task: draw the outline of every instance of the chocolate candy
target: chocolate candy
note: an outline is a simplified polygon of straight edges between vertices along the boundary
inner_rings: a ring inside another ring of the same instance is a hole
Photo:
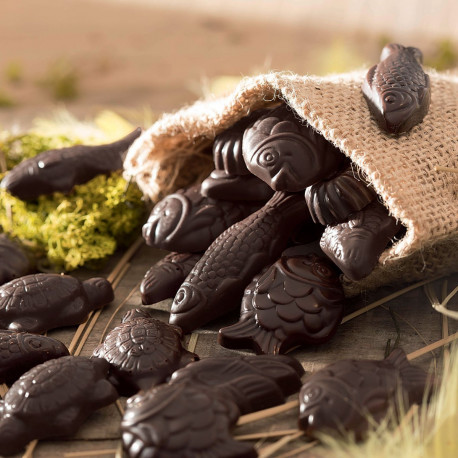
[[[28,258],[21,248],[4,234],[0,234],[0,285],[10,281],[16,278],[27,274],[30,270],[31,266]]]
[[[261,269],[275,260],[285,247],[289,236],[296,226],[309,217],[306,204],[301,195],[278,192],[262,208],[242,221],[233,225],[216,239],[195,266],[178,291],[171,308],[170,323],[180,326],[187,333],[203,325],[237,307],[242,297],[244,288]]]
[[[263,181],[251,174],[247,175],[228,175],[225,171],[215,170],[201,183],[201,191],[202,195],[216,199],[231,201],[266,201],[272,196],[274,191]]]
[[[322,343],[327,341],[333,336],[342,318],[344,295],[337,271],[328,260],[313,253],[284,255],[253,283],[246,290],[242,304],[240,320],[237,324],[220,329],[217,342],[228,348],[252,348],[256,353],[273,354],[283,353],[297,345]]]
[[[242,414],[264,409],[284,402],[287,396],[297,392],[301,386],[301,376],[305,373],[302,365],[294,358],[284,355],[277,356],[263,355],[258,357],[248,356],[212,357],[204,359],[178,370],[173,374],[169,383],[173,385],[186,383],[196,387],[201,386],[202,391],[212,390],[227,399],[231,399],[239,408]]]
[[[215,238],[234,223],[244,218],[258,209],[259,205],[219,201],[202,196],[200,192],[200,186],[194,186],[185,190],[181,190],[164,198],[153,209],[147,222],[143,227],[143,236],[147,244],[158,248],[185,253],[189,252],[193,253],[205,251]]]
[[[49,274],[42,273],[25,276],[7,283],[0,287],[0,328],[37,333],[41,333],[57,327],[75,325],[83,322],[87,317],[89,312],[110,302],[114,299],[113,289],[110,283],[103,278],[92,278],[83,282],[69,275]]]
[[[375,201],[361,211],[350,215],[348,221],[334,226],[328,226],[325,230],[320,242],[321,249],[342,271],[350,279],[356,281],[368,276],[374,268],[382,252],[401,227],[393,217],[389,216],[388,212],[383,205]]]
[[[23,374],[35,366],[51,359],[69,355],[68,350],[64,344],[58,340],[52,338],[34,334],[11,331],[12,330],[0,330],[0,383],[12,384]]]
[[[382,361],[360,360],[343,360],[329,365],[315,373],[306,380],[300,391],[300,403],[299,426],[308,436],[316,437],[323,433],[335,435],[353,432],[357,439],[361,439],[369,428],[369,418],[378,422],[382,421],[390,408],[394,407],[399,412],[402,408],[406,412],[410,405],[416,403],[421,404],[429,376],[421,369],[410,364],[402,350],[398,349],[392,352],[388,358]]]
[[[58,192],[68,193],[76,185],[84,183],[101,174],[107,174],[123,168],[123,154],[140,134],[142,129],[138,128],[134,131],[119,141],[110,144],[93,146],[77,145],[71,147],[46,151],[32,158],[26,159],[11,170],[2,181],[0,185],[13,195],[23,200],[32,200],[38,198],[38,196]]]
[[[130,457],[137,458],[151,456],[186,456],[253,457],[257,455],[252,446],[234,441],[230,434],[230,430],[236,423],[241,412],[246,413],[284,401],[284,396],[296,392],[300,387],[300,378],[303,373],[303,367],[292,358],[285,356],[258,356],[256,357],[223,357],[209,358],[189,365],[173,374],[169,383],[138,394],[128,400],[127,407],[121,426],[124,447]]]
[[[356,177],[351,167],[341,173],[309,187],[305,189],[305,198],[311,215],[314,222],[324,225],[332,225],[343,222],[347,219],[350,214],[361,210],[376,198],[376,193],[368,184],[358,177]]]
[[[284,104],[260,117],[252,126],[246,129],[243,139],[243,154],[248,170],[268,184],[272,189],[293,192],[300,191],[313,184],[322,180],[342,168],[346,160],[344,154],[319,134],[310,126],[304,123],[290,108]]]
[[[125,315],[121,324],[108,333],[103,343],[94,350],[93,357],[103,358],[111,364],[110,380],[117,388],[120,395],[129,396],[136,393],[141,389],[145,390],[166,380],[173,372],[189,363],[199,359],[197,355],[184,349],[181,344],[182,333],[180,329],[156,319],[152,318],[148,312],[135,309]]]
[[[106,379],[109,365],[106,361],[100,359],[90,360],[83,357],[66,356],[61,358],[50,360],[33,368],[16,381],[0,403],[0,455],[10,455],[20,452],[31,440],[55,437],[69,436],[74,434],[87,417],[94,411],[115,401],[118,396],[116,390]]]
[[[387,44],[382,51],[379,64],[373,66],[368,72],[362,86],[362,90],[371,112],[381,129],[390,133],[398,134],[409,130],[414,126],[422,121],[428,111],[431,97],[431,89],[429,77],[422,69],[422,54],[419,49],[412,47],[407,47],[397,44]]]
[[[168,298],[174,297],[177,291],[182,283],[200,258],[202,254],[180,253],[173,252],[166,256],[147,271],[140,285],[140,290],[143,304],[153,304]]]
[[[173,385],[161,385],[128,399],[127,406],[121,425],[123,447],[128,456],[132,458],[161,457],[196,457],[201,456],[227,458],[255,458],[257,453],[251,444],[235,441],[232,437],[230,431],[236,424],[240,414],[239,409],[232,401],[205,391],[200,387],[185,384]]]

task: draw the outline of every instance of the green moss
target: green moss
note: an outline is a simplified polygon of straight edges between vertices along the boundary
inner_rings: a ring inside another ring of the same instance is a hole
[[[37,257],[44,256],[49,267],[56,270],[64,270],[68,271],[104,258],[113,253],[118,245],[131,242],[131,235],[142,223],[145,211],[141,192],[135,184],[128,187],[126,182],[119,172],[108,176],[100,175],[85,184],[79,185],[68,195],[57,193],[51,196],[40,196],[37,202],[24,202],[10,195],[4,190],[0,190],[0,223],[4,231],[19,238],[36,253]],[[30,157],[42,151],[52,148],[67,146],[71,141],[65,137],[47,138],[32,134],[9,138],[1,145],[9,168],[17,162],[22,153],[23,157]]]

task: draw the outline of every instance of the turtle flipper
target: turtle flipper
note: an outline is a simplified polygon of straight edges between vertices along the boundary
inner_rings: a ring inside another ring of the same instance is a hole
[[[0,420],[0,436],[3,440],[0,440],[0,456],[8,456],[20,453],[33,438],[28,434],[28,430],[25,424],[21,421],[13,417],[10,416],[4,417]]]
[[[8,329],[19,332],[41,333],[42,331],[39,321],[33,317],[21,317],[13,321],[9,324]]]

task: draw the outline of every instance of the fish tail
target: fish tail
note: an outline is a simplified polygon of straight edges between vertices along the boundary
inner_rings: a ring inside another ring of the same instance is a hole
[[[266,204],[264,208],[275,208],[276,212],[281,213],[282,217],[282,221],[286,221],[290,218],[296,220],[302,215],[304,220],[311,217],[305,200],[303,192],[297,193],[293,193],[282,191],[276,191],[271,199]]]

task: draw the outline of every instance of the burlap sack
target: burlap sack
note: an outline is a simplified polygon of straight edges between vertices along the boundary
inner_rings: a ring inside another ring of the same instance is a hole
[[[458,167],[457,130],[458,76],[429,71],[432,88],[432,99],[429,111],[423,122],[408,133],[397,137],[381,132],[371,116],[361,91],[365,71],[326,77],[299,76],[291,73],[273,73],[245,79],[231,95],[216,100],[200,101],[173,114],[165,115],[139,137],[129,150],[125,162],[126,175],[134,177],[143,192],[153,200],[195,180],[205,177],[213,167],[209,147],[216,135],[253,110],[270,104],[279,99],[286,101],[296,112],[347,155],[370,182],[391,214],[407,228],[406,235],[384,252],[372,274],[356,283],[344,278],[345,293],[352,296],[363,290],[391,283],[417,280],[458,270],[458,174],[433,170],[436,165]]]

